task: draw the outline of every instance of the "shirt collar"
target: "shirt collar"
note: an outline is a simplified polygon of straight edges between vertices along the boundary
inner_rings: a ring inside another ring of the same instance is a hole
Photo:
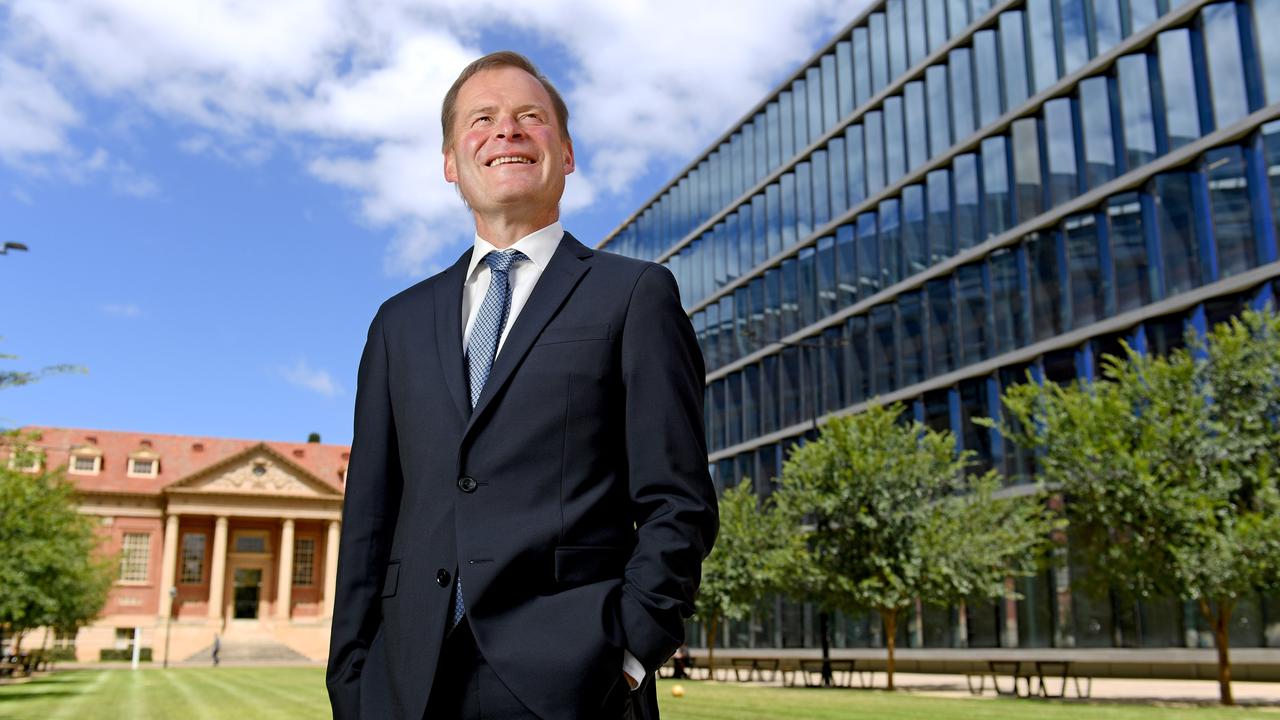
[[[562,224],[558,220],[550,225],[535,231],[517,241],[510,247],[519,250],[541,269],[545,270],[559,244],[564,234]],[[477,269],[486,255],[497,248],[477,234],[474,238],[473,252],[469,261],[466,277],[468,283],[473,280]]]

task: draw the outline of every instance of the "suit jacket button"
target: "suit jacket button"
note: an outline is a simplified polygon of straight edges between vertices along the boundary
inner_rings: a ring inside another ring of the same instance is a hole
[[[478,484],[476,480],[468,475],[458,478],[457,485],[460,490],[466,493],[473,493],[476,489]]]
[[[437,584],[442,588],[449,587],[450,583],[450,573],[444,569],[439,569],[437,573],[436,580]]]

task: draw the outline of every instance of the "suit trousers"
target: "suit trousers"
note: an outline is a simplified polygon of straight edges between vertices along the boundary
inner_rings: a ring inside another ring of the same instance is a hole
[[[464,618],[460,624],[451,630],[445,642],[425,714],[423,720],[539,720],[538,716],[533,713],[512,694],[484,658],[477,645],[468,621]],[[604,720],[631,720],[633,716],[631,694],[619,668],[618,681],[609,693],[598,717]]]

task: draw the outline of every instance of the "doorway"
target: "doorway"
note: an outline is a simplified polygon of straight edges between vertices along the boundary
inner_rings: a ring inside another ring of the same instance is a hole
[[[259,605],[262,583],[262,570],[258,568],[237,568],[234,572],[234,598],[233,619],[257,619],[259,615]]]

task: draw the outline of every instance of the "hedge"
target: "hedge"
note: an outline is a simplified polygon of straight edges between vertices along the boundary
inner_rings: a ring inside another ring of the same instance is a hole
[[[100,652],[100,661],[132,661],[132,648],[119,649],[110,648],[103,648]],[[152,662],[152,648],[148,647],[143,647],[140,651],[140,660],[143,662]]]

